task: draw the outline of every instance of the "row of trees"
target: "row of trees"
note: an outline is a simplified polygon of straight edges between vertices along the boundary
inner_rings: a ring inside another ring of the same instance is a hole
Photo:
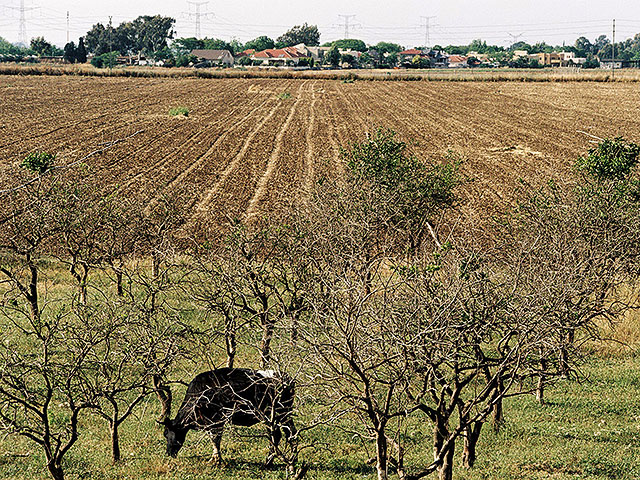
[[[293,27],[275,40],[266,36],[260,36],[243,44],[236,40],[228,41],[212,38],[180,38],[173,40],[174,18],[157,16],[141,16],[130,22],[123,22],[115,28],[111,25],[95,24],[78,46],[72,45],[65,46],[66,58],[72,62],[83,62],[87,52],[96,56],[114,52],[127,55],[144,54],[169,65],[186,66],[194,60],[189,54],[193,49],[225,49],[234,54],[250,49],[258,51],[271,48],[280,48],[304,43],[308,46],[319,46],[320,34],[317,26],[305,24]],[[493,60],[501,65],[522,68],[537,67],[535,63],[523,58],[513,59],[513,50],[524,50],[531,54],[559,51],[572,51],[579,57],[587,57],[589,67],[598,67],[597,58],[612,58],[612,42],[604,35],[600,35],[593,43],[585,37],[578,38],[573,46],[552,46],[542,42],[531,45],[520,41],[507,48],[488,44],[481,40],[473,40],[469,45],[436,45],[432,49],[452,54],[466,55],[470,52],[490,55]],[[364,41],[356,39],[342,39],[323,44],[323,46],[356,51],[364,53],[359,59],[351,58],[337,59],[334,53],[326,63],[335,65],[346,63],[367,67],[395,66],[398,62],[397,53],[405,49],[400,45],[384,41],[368,46]],[[0,41],[0,54],[10,59],[21,59],[30,55],[45,56],[63,55],[62,51],[41,37],[33,38],[29,50],[14,46],[5,41]],[[640,60],[640,33],[632,38],[616,43],[616,57],[626,60]],[[86,41],[86,53],[81,53]]]
[[[4,207],[0,219],[0,329],[0,429],[25,437],[42,449],[52,478],[63,479],[64,457],[77,442],[82,415],[97,415],[109,430],[114,463],[120,459],[119,428],[150,394],[166,395],[168,384],[184,379],[180,373],[253,360],[255,366],[283,370],[296,380],[299,433],[296,449],[318,446],[312,430],[321,423],[336,428],[343,417],[358,419],[351,431],[374,447],[378,479],[387,479],[391,464],[401,479],[418,479],[436,472],[442,480],[451,478],[457,442],[464,445],[461,462],[470,469],[476,461],[478,440],[488,421],[497,429],[505,422],[504,398],[534,393],[542,404],[547,386],[554,380],[574,375],[583,342],[597,338],[599,321],[614,322],[628,307],[617,288],[638,278],[640,246],[638,146],[619,139],[602,141],[576,162],[576,188],[564,189],[553,183],[537,189],[524,185],[518,206],[478,233],[469,228],[447,228],[447,219],[456,205],[456,191],[465,181],[455,157],[440,165],[415,157],[393,132],[381,129],[343,151],[344,177],[319,180],[307,200],[288,213],[287,222],[265,219],[249,226],[231,218],[224,242],[190,233],[179,211],[163,200],[147,208],[117,193],[96,194],[85,166],[64,167],[49,154],[31,154],[15,174],[16,186],[1,192]],[[425,424],[431,425],[430,444],[417,443],[411,432]],[[281,458],[293,467],[300,453],[280,451]]]
[[[86,48],[84,44],[84,38],[80,37],[77,47],[74,42],[67,43],[64,48],[64,53],[63,58],[69,63],[86,63],[87,59],[87,53]]]
[[[115,51],[125,54],[150,54],[167,48],[168,42],[174,37],[173,27],[176,19],[159,15],[154,16],[141,16],[130,22],[123,22],[115,28],[111,25],[95,24],[85,37],[86,46],[89,53],[97,55]]]

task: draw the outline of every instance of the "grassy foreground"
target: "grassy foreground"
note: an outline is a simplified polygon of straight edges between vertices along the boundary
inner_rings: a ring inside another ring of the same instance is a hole
[[[453,478],[468,480],[483,479],[640,479],[640,356],[627,354],[610,357],[593,357],[582,369],[587,381],[567,381],[549,389],[547,406],[539,406],[533,397],[515,397],[506,406],[507,426],[497,435],[487,426],[480,439],[478,465],[470,472],[457,467]],[[123,425],[122,438],[123,462],[117,466],[111,466],[107,431],[103,422],[93,415],[85,416],[80,440],[67,457],[66,474],[69,479],[167,479],[229,479],[255,478],[278,479],[286,477],[282,468],[266,471],[261,466],[267,451],[267,440],[255,438],[262,430],[228,430],[223,439],[224,466],[214,466],[208,463],[211,452],[210,440],[204,435],[191,433],[177,459],[165,457],[162,433],[153,421],[157,413],[156,398],[150,398],[139,411],[138,416]],[[315,429],[312,434],[324,447],[304,457],[313,464],[308,479],[354,479],[375,478],[375,470],[364,463],[373,453],[372,445],[363,445],[361,441],[337,429]],[[0,479],[48,479],[40,453],[30,444],[17,437],[1,437],[0,442]],[[417,443],[424,441],[424,454],[430,451],[427,426],[411,433]],[[409,457],[411,464],[420,459]]]

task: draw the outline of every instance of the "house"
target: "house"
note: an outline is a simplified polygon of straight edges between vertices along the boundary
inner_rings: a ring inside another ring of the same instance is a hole
[[[256,51],[255,49],[247,49],[243,51],[235,54],[234,57],[236,60],[240,58],[253,56],[252,55],[257,52]]]
[[[608,59],[601,59],[599,60],[601,68],[606,69],[615,69],[636,68],[640,68],[640,60]]]
[[[303,43],[294,46],[295,49],[309,57],[313,59],[315,63],[322,63],[325,56],[331,47],[322,47],[318,46],[314,47],[307,46]]]
[[[343,49],[339,48],[338,50],[341,55],[350,55],[355,58],[359,60],[363,53],[359,51],[350,49]]]
[[[447,68],[449,63],[449,59],[446,53],[440,51],[430,50],[428,54],[431,62],[432,68]]]
[[[482,54],[478,52],[474,51],[470,51],[466,54],[468,58],[474,58],[478,60],[482,63],[488,63],[493,60],[492,59],[489,55],[490,54]],[[526,55],[526,50],[525,52],[525,57]]]
[[[449,68],[465,68],[469,67],[468,60],[468,58],[464,56],[458,55],[450,55],[448,59],[448,64]]]
[[[559,67],[563,66],[563,59],[561,55],[557,52],[548,53],[540,52],[542,53],[530,54],[529,59],[533,61],[537,61],[540,65],[544,66]]]
[[[254,53],[251,57],[255,64],[261,64],[264,66],[297,66],[303,58],[308,61],[313,57],[303,52],[300,52],[296,47],[286,47],[281,49],[269,49]]]
[[[230,67],[234,65],[234,58],[229,50],[202,49],[191,50],[191,54],[198,58],[200,64],[205,64]]]
[[[552,52],[550,53],[538,53],[529,55],[530,60],[537,60],[542,66],[561,67],[566,67],[581,63],[576,60],[575,52]]]
[[[418,56],[419,57],[428,59],[432,68],[444,68],[448,67],[448,56],[444,53],[440,51],[416,49],[410,49],[397,53],[401,64],[410,64],[414,57]]]
[[[401,63],[410,63],[414,57],[418,56],[426,59],[429,55],[428,51],[414,48],[415,49],[409,49],[402,51],[398,53],[398,58]]]

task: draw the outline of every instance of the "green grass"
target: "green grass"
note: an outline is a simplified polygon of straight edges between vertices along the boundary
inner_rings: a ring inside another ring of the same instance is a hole
[[[282,100],[290,99],[291,98],[291,94],[288,92],[285,92],[278,94],[278,98]]]
[[[187,107],[182,106],[178,107],[171,108],[168,113],[172,116],[182,116],[187,117],[189,114],[189,110]]]
[[[506,427],[495,434],[489,425],[485,425],[478,447],[478,459],[475,469],[468,471],[456,464],[453,478],[463,480],[502,479],[640,479],[640,355],[594,349],[581,371],[583,380],[567,380],[550,387],[547,392],[547,405],[541,407],[532,396],[513,397],[505,402]],[[185,446],[175,460],[165,457],[162,430],[154,423],[159,407],[156,397],[150,396],[121,427],[120,433],[123,462],[116,466],[111,465],[108,429],[104,420],[87,412],[81,418],[80,438],[65,459],[64,467],[67,479],[124,480],[284,479],[286,474],[282,465],[272,470],[264,470],[262,466],[268,450],[263,428],[227,429],[222,441],[222,452],[226,462],[223,466],[214,466],[208,463],[212,450],[208,436],[190,431]],[[309,432],[302,442],[317,444],[317,449],[304,451],[302,458],[312,464],[308,478],[318,480],[375,479],[375,469],[365,462],[374,455],[374,447],[348,432],[358,429],[353,418],[343,417],[338,425],[322,425]],[[7,436],[0,433],[0,480],[48,479],[41,450],[32,443],[18,436]],[[431,461],[431,427],[424,417],[417,415],[409,427],[406,465],[420,467]],[[46,274],[40,278],[46,285],[51,308],[69,297],[69,273],[55,262],[43,264]],[[179,364],[174,377],[189,380],[192,372],[211,368],[202,361],[198,364]],[[256,352],[242,347],[236,366],[254,367],[257,363]],[[183,320],[195,325],[203,321],[196,309],[184,309]],[[638,318],[628,319],[627,342],[637,335]],[[174,415],[185,389],[174,387]],[[104,275],[96,274],[92,280],[105,288],[110,283]],[[301,406],[301,415],[313,415],[315,406]],[[460,460],[461,440],[457,444],[456,463]],[[249,338],[248,344],[257,343],[258,338]],[[180,301],[177,297],[168,299],[173,303]]]
[[[537,405],[533,397],[516,397],[506,404],[507,425],[498,435],[486,426],[478,448],[478,464],[470,472],[456,466],[454,478],[467,480],[486,479],[640,479],[640,359],[629,356],[605,359],[594,358],[585,365],[584,371],[589,381],[566,381],[548,390],[548,406]],[[158,411],[155,398],[150,398],[138,411],[137,417],[124,424],[121,434],[124,461],[118,466],[110,465],[107,431],[104,422],[91,415],[83,417],[82,435],[65,462],[67,477],[71,479],[193,479],[232,479],[251,478],[284,479],[284,469],[265,470],[261,467],[268,449],[266,440],[257,436],[263,432],[261,428],[228,430],[223,439],[224,466],[209,465],[211,446],[207,436],[191,432],[177,459],[165,458],[162,433],[152,420]],[[305,456],[313,464],[308,478],[321,480],[375,478],[375,470],[364,462],[373,452],[372,445],[365,445],[344,431],[325,426],[313,431],[313,438],[325,447]],[[47,479],[40,452],[27,442],[17,437],[0,437],[0,479]],[[410,434],[414,444],[421,447],[408,456],[408,464],[427,463],[430,449],[428,425],[417,422]]]

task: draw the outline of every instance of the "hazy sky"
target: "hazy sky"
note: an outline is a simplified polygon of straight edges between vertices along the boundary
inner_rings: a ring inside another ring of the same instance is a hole
[[[226,1],[212,0],[202,7],[201,27],[202,35],[226,39],[236,38],[243,42],[264,34],[275,38],[295,24],[306,22],[320,26],[322,42],[344,37],[344,23],[338,15],[355,15],[349,37],[362,39],[369,43],[388,40],[410,47],[425,44],[424,16],[430,16],[430,44],[464,44],[475,38],[482,38],[493,44],[508,45],[515,38],[533,43],[543,40],[552,44],[573,43],[576,38],[583,35],[593,40],[600,34],[611,36],[612,18],[617,20],[617,40],[627,38],[640,31],[640,0],[537,0],[533,1],[513,0],[452,0],[446,1],[390,0],[382,1],[346,0],[304,1],[278,0],[266,1],[256,0]],[[143,14],[160,14],[175,17],[177,36],[195,36],[194,6],[190,6],[186,0],[112,0],[108,1],[40,0],[25,0],[27,37],[42,36],[61,46],[67,41],[66,11],[70,12],[70,39],[76,41],[96,22],[107,23],[110,14],[115,25]],[[19,0],[0,0],[0,36],[14,42],[19,38]]]

